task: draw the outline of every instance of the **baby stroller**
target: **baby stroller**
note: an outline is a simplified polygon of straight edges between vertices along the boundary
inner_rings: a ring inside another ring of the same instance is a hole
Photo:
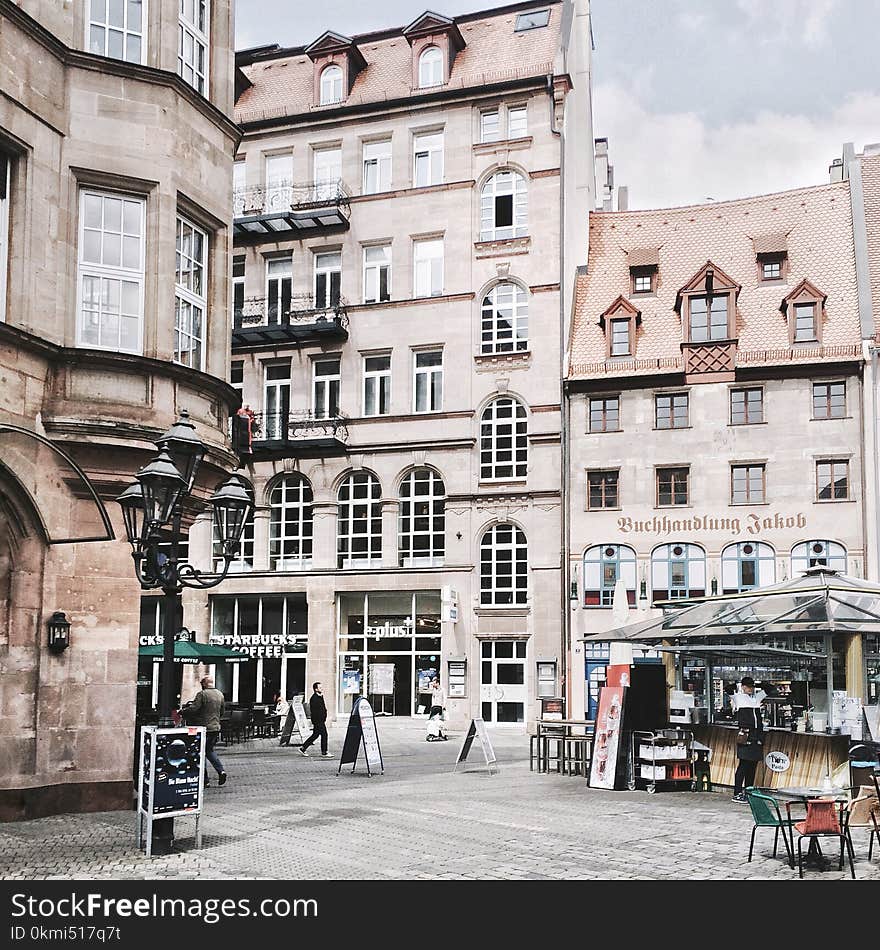
[[[431,715],[427,721],[426,740],[430,742],[437,741],[445,741],[449,738],[446,732],[443,717],[446,714],[442,712]]]

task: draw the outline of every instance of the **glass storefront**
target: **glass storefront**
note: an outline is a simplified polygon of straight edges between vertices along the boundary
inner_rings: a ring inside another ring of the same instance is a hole
[[[439,590],[356,593],[339,593],[337,601],[338,660],[338,714],[349,713],[357,696],[366,695],[377,715],[408,716],[426,714],[430,703],[430,679],[441,672],[441,596]]]

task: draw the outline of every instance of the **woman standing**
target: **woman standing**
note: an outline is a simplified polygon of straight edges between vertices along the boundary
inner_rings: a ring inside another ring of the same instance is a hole
[[[738,728],[736,739],[736,752],[739,763],[736,771],[733,801],[743,803],[748,802],[744,789],[753,785],[757,765],[763,754],[763,722],[760,706],[766,695],[763,690],[755,690],[754,680],[746,675],[741,681],[741,691],[732,697]]]

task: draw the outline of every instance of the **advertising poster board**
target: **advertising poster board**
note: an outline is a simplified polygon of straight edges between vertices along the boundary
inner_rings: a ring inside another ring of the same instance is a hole
[[[614,789],[617,769],[621,730],[623,717],[624,686],[606,686],[601,687],[595,730],[594,749],[591,765],[589,785],[595,788]]]
[[[342,690],[343,694],[359,694],[361,691],[361,675],[360,671],[353,669],[344,669],[342,672]]]
[[[344,741],[337,775],[344,764],[351,764],[354,773],[359,752],[362,745],[367,766],[368,775],[372,776],[375,772],[384,773],[384,764],[381,753],[374,713],[370,704],[366,697],[359,697],[354,703],[350,716]]]
[[[541,718],[545,720],[564,720],[565,702],[564,698],[546,697],[541,698],[542,713]]]
[[[394,691],[394,676],[395,668],[393,664],[388,664],[370,663],[369,670],[370,687],[369,692],[376,695],[393,695]]]
[[[305,740],[310,733],[309,723],[305,711],[302,696],[297,696],[293,698],[291,705],[297,729],[300,734],[302,740]]]
[[[467,758],[475,738],[479,739],[486,765],[491,775],[498,771],[497,760],[483,718],[471,720],[469,727],[458,753],[453,772],[457,770],[459,764],[463,763]]]
[[[466,698],[467,693],[466,684],[466,660],[449,660],[447,666],[448,671],[447,682],[447,692],[448,698]]]

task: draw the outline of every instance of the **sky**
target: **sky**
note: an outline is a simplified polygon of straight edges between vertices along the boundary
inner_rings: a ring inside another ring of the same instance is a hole
[[[594,136],[607,136],[616,185],[628,185],[630,208],[658,207],[723,200],[827,182],[829,164],[842,153],[843,142],[853,142],[859,152],[867,143],[880,142],[880,79],[876,43],[880,28],[880,0],[592,0]],[[237,0],[237,49],[276,42],[283,46],[307,44],[329,28],[347,35],[409,23],[427,8],[450,16],[501,5],[497,0],[415,0],[325,0],[316,6],[301,0]]]

